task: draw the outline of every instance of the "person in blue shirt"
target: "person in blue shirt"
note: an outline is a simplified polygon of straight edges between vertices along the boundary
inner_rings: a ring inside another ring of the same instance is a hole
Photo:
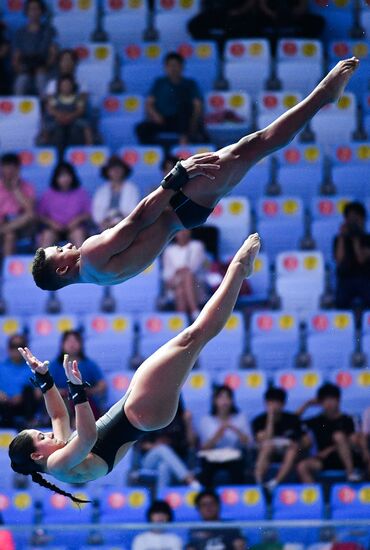
[[[7,356],[4,360],[0,362],[0,427],[15,427],[19,428],[25,425],[34,425],[36,412],[41,401],[41,394],[39,390],[35,390],[30,381],[29,369],[18,352],[18,348],[27,346],[27,340],[25,336],[21,334],[14,334],[8,339],[7,348]]]
[[[96,419],[100,417],[102,409],[104,410],[107,385],[101,368],[93,361],[85,355],[82,336],[79,331],[70,330],[63,333],[59,355],[50,363],[49,369],[54,379],[55,385],[59,390],[63,398],[67,399],[68,393],[67,383],[63,367],[63,360],[66,353],[74,360],[78,361],[80,371],[84,380],[88,380],[90,386],[87,390],[87,394]]]
[[[146,110],[147,120],[139,124],[136,129],[139,141],[143,144],[155,144],[158,132],[173,132],[179,134],[180,143],[195,142],[202,142],[206,139],[202,125],[202,119],[203,105],[201,93],[197,84],[194,80],[183,76],[184,60],[182,56],[175,52],[170,52],[165,56],[164,63],[165,75],[156,79],[153,84],[146,100]]]

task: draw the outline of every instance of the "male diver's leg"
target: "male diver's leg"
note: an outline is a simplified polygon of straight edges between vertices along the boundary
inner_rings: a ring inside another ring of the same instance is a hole
[[[125,411],[128,419],[136,427],[146,430],[154,430],[169,424],[173,418],[177,409],[179,396],[183,385],[190,371],[204,346],[221,331],[233,310],[244,278],[252,273],[254,259],[260,248],[259,236],[255,233],[247,239],[234,257],[220,286],[205,306],[194,323],[173,339],[160,348],[139,367],[130,385],[130,393],[125,405]]]

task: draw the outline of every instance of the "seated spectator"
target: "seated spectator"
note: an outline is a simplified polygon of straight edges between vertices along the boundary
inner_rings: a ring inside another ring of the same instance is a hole
[[[27,340],[23,334],[15,334],[8,339],[7,350],[7,357],[0,364],[0,426],[21,429],[27,426],[37,426],[36,419],[37,411],[42,400],[41,392],[30,384],[30,371],[19,352],[18,348],[28,346]]]
[[[65,49],[59,52],[55,74],[52,77],[48,82],[43,95],[50,96],[56,95],[57,91],[58,80],[62,77],[69,76],[75,80],[78,86],[78,91],[81,95],[88,96],[88,90],[86,84],[78,79],[76,72],[78,61],[78,56],[75,50],[71,49]]]
[[[176,311],[187,313],[194,322],[199,314],[201,305],[205,300],[204,277],[204,269],[206,261],[206,254],[203,242],[191,239],[191,230],[185,229],[177,233],[172,243],[167,246],[163,254],[163,279],[165,283],[165,288],[170,296],[174,298]]]
[[[140,198],[139,189],[129,178],[132,172],[131,167],[117,156],[112,156],[106,165],[102,168],[101,175],[107,182],[99,187],[93,196],[92,211],[93,220],[98,227],[102,231],[115,225],[121,220],[132,212],[138,203]]]
[[[25,11],[27,18],[27,24],[19,29],[16,33],[14,41],[13,66],[16,76],[14,91],[16,95],[25,95],[36,92],[41,96],[44,90],[48,77],[49,72],[54,65],[56,60],[57,48],[55,42],[56,30],[45,21],[43,19],[46,14],[46,6],[42,0],[27,0],[25,7]]]
[[[10,42],[8,39],[6,26],[4,22],[0,20],[0,96],[5,95],[10,95],[12,90],[11,85],[10,62]]]
[[[339,234],[335,237],[334,244],[334,253],[336,264],[336,307],[345,309],[351,308],[355,300],[360,300],[363,308],[370,308],[370,236],[366,232],[366,211],[363,205],[358,202],[351,202],[346,205],[344,209],[344,221],[340,228]]]
[[[226,475],[226,483],[239,484],[244,482],[244,453],[249,441],[249,427],[245,415],[239,411],[235,404],[233,391],[227,386],[219,386],[215,388],[212,400],[211,413],[201,419],[200,430],[200,436],[202,464],[201,483],[208,488],[220,480],[220,474]]]
[[[262,484],[272,460],[281,464],[275,477],[266,483],[265,486],[268,490],[272,490],[285,479],[292,469],[298,453],[300,440],[302,436],[301,424],[298,416],[294,414],[284,411],[286,400],[286,392],[281,388],[269,388],[265,393],[264,397],[266,412],[253,419],[252,426],[253,433],[258,447],[258,454],[255,469],[255,479],[258,484]]]
[[[184,60],[179,54],[172,52],[167,54],[164,61],[166,75],[156,79],[150,91],[146,101],[146,110],[147,120],[139,124],[136,129],[139,141],[143,144],[156,144],[158,133],[163,132],[178,133],[180,143],[195,142],[204,142],[206,138],[204,134],[202,116],[203,105],[201,93],[195,80],[183,77]]]
[[[186,465],[190,450],[195,448],[196,436],[193,430],[191,414],[189,411],[185,411],[181,400],[174,420],[167,427],[148,434],[141,439],[138,445],[141,452],[140,463],[140,468],[136,474],[146,477],[156,475],[156,491],[157,495],[164,488],[172,485],[173,481],[186,484],[196,490],[200,490],[200,485],[193,474]]]
[[[352,417],[341,412],[340,407],[341,392],[339,387],[329,382],[319,388],[317,395],[317,403],[322,407],[322,412],[316,416],[304,421],[304,426],[309,432],[305,437],[305,443],[308,447],[314,445],[317,450],[316,454],[299,462],[297,468],[300,479],[305,483],[314,483],[314,474],[324,470],[345,470],[348,481],[359,481],[361,477],[355,470],[355,466],[361,467],[365,464],[370,469],[370,456],[364,444],[364,438],[359,438],[355,431],[355,427]],[[299,413],[302,414],[313,403],[311,399],[301,407]]]
[[[133,539],[132,546],[132,550],[182,550],[183,546],[180,537],[174,533],[170,533],[162,528],[157,528],[153,525],[150,531],[145,532],[138,535]],[[147,512],[147,522],[152,524],[163,523],[169,523],[173,521],[173,511],[167,502],[159,500],[155,500],[150,506]]]
[[[228,528],[226,523],[224,529],[213,529],[200,525],[199,528],[195,528],[190,531],[189,541],[184,548],[188,550],[246,550],[247,546],[241,531],[236,528]],[[216,493],[210,490],[204,490],[197,495],[195,501],[195,505],[202,521],[207,522],[218,522],[222,521],[221,512],[221,505],[219,497]]]
[[[49,369],[54,379],[55,384],[59,390],[62,396],[69,404],[67,383],[63,367],[64,354],[68,354],[71,361],[76,360],[78,364],[83,380],[88,382],[91,386],[86,389],[90,404],[96,419],[99,418],[105,409],[105,403],[107,387],[103,372],[97,364],[86,356],[83,346],[83,340],[80,332],[74,330],[70,330],[63,333],[60,352],[58,356],[50,363]]]
[[[57,84],[56,94],[48,97],[46,105],[46,110],[48,117],[45,121],[44,126],[43,133],[40,139],[40,143],[44,141],[45,143],[56,146],[61,154],[67,146],[80,145],[91,145],[93,142],[93,136],[91,128],[86,118],[86,97],[78,91],[78,87],[73,77],[65,75],[60,77]]]
[[[0,236],[2,243],[2,252],[3,256],[9,256],[15,252],[17,239],[23,236],[31,235],[31,223],[34,219],[34,198],[35,194],[33,186],[22,179],[20,175],[21,163],[20,159],[17,154],[7,153],[1,157],[0,164],[1,171],[0,178]]]
[[[256,35],[256,23],[255,10],[256,0],[203,0],[201,12],[189,21],[188,28],[190,33],[195,40],[222,40],[223,43],[226,39],[237,38],[245,38]]]
[[[49,189],[43,193],[38,206],[38,215],[43,227],[39,235],[39,246],[45,248],[51,246],[56,242],[63,241],[69,241],[77,247],[81,246],[87,236],[87,225],[91,217],[90,208],[90,200],[87,191],[82,187],[74,169],[72,165],[66,162],[61,162],[56,167],[52,176]]]

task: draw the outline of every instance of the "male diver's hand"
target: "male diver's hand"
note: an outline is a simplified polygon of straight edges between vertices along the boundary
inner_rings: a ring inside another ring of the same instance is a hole
[[[215,179],[214,172],[220,169],[220,165],[218,164],[219,156],[215,153],[209,152],[194,155],[185,160],[181,160],[181,164],[186,170],[190,179],[197,176],[204,176],[211,180]]]
[[[63,366],[67,379],[74,384],[82,385],[82,376],[78,368],[78,365],[76,360],[71,361],[69,358],[68,354],[64,354]]]
[[[30,368],[33,372],[37,372],[41,374],[45,374],[48,371],[49,361],[42,362],[35,357],[27,347],[23,348],[19,347],[18,350],[24,359],[26,363]]]

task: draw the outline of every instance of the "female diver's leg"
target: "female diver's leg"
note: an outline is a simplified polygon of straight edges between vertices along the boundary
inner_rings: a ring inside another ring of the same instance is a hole
[[[166,426],[172,421],[177,409],[179,396],[184,383],[203,347],[222,330],[233,310],[244,278],[252,274],[254,260],[260,248],[260,240],[258,234],[249,236],[232,260],[220,286],[205,306],[194,323],[173,339],[157,350],[152,356],[145,360],[136,372],[129,388],[130,393],[125,404],[125,412],[128,419],[135,427],[150,431]]]

